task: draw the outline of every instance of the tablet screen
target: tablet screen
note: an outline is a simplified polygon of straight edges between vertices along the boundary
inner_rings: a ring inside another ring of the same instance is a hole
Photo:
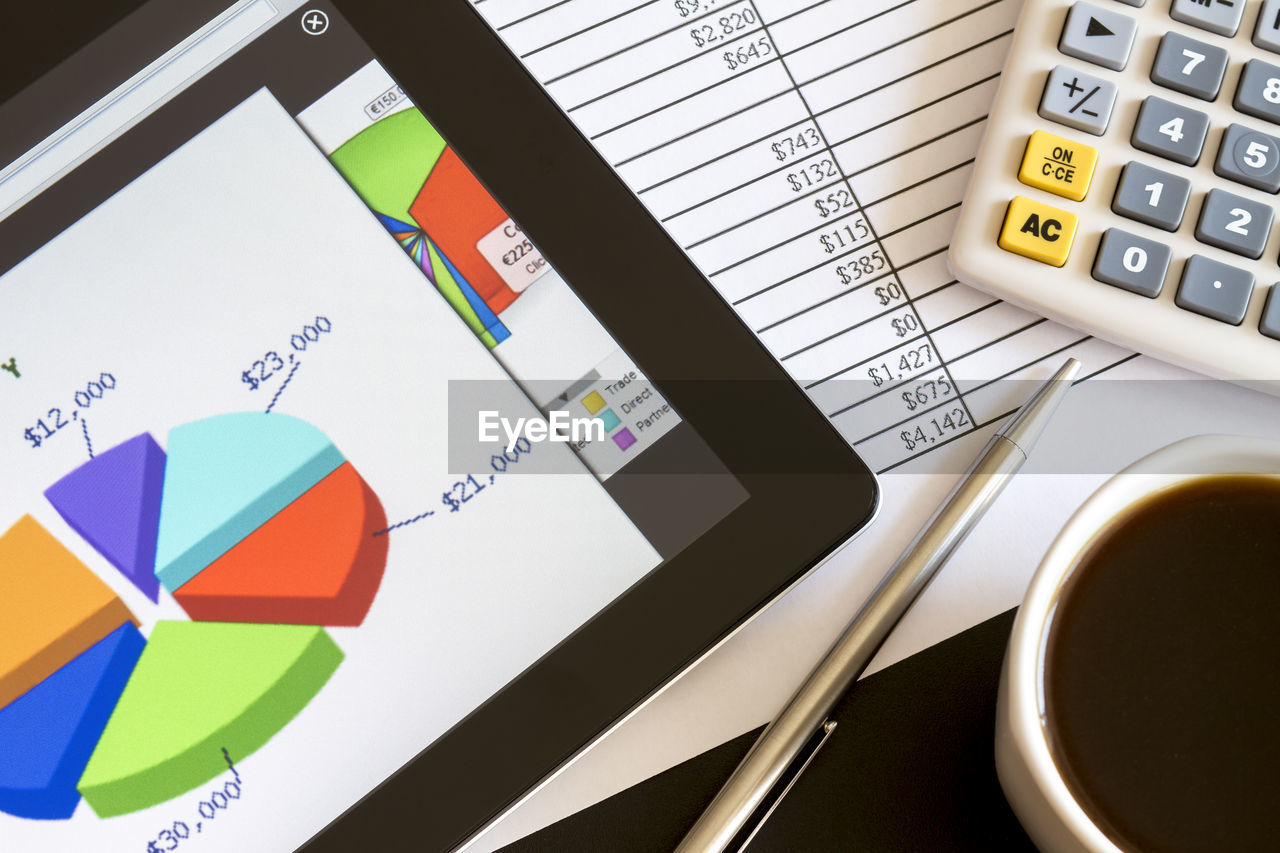
[[[211,14],[175,39],[150,3],[107,34],[139,59],[121,79],[55,72],[0,108],[8,139],[0,181],[0,844],[4,850],[290,850],[306,841],[662,563],[724,518],[748,496],[508,214],[431,121],[429,104],[415,104],[334,12],[251,0]],[[686,496],[651,488],[651,475],[690,469],[699,485]]]

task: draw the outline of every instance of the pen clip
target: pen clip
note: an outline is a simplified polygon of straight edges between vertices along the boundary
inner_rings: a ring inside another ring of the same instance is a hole
[[[742,853],[750,844],[764,824],[771,816],[811,763],[837,727],[837,723],[833,720],[827,719],[815,732],[762,802],[727,848],[738,853]]]

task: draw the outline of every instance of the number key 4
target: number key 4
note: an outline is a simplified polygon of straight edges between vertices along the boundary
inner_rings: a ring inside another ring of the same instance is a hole
[[[1185,165],[1195,165],[1199,159],[1208,128],[1209,119],[1207,114],[1155,96],[1149,96],[1143,101],[1130,142],[1137,148],[1166,158]]]

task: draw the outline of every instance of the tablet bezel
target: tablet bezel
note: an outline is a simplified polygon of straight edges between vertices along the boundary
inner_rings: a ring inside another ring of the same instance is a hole
[[[469,717],[329,828],[316,847],[340,849],[400,820],[420,825],[425,816],[473,815],[465,832],[413,834],[430,850],[463,842],[645,697],[650,695],[861,528],[873,516],[878,498],[873,476],[688,259],[466,1],[397,6],[384,0],[340,0],[335,4],[390,72],[533,239],[560,273],[750,492],[750,499],[685,551],[666,563]],[[432,86],[432,80],[468,80],[467,86]],[[524,128],[517,145],[509,144],[512,128]],[[748,420],[741,415],[746,396],[753,398]],[[429,51],[417,34],[431,33]],[[623,233],[629,248],[618,251]]]
[[[748,491],[750,498],[692,545],[668,560],[312,839],[307,849],[339,851],[382,841],[425,849],[449,849],[465,841],[642,701],[649,697],[862,528],[878,507],[876,479],[641,204],[499,40],[467,0],[394,5],[386,0],[342,0],[308,5],[345,18],[624,348]],[[31,31],[32,56],[40,47],[40,28]],[[123,10],[137,6],[136,0],[108,0]]]

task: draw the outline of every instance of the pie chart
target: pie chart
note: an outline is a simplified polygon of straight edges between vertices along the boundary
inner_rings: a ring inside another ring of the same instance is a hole
[[[319,428],[282,414],[236,413],[198,421],[169,431],[166,451],[146,432],[103,452],[46,489],[45,496],[60,516],[118,575],[157,603],[163,586],[191,619],[156,621],[145,638],[139,621],[109,585],[32,516],[23,516],[0,536],[0,810],[21,818],[52,820],[69,819],[83,798],[100,818],[155,806],[207,782],[226,770],[227,753],[243,760],[284,729],[318,694],[344,658],[326,627],[361,625],[377,594],[388,554],[385,512],[372,489]]]

